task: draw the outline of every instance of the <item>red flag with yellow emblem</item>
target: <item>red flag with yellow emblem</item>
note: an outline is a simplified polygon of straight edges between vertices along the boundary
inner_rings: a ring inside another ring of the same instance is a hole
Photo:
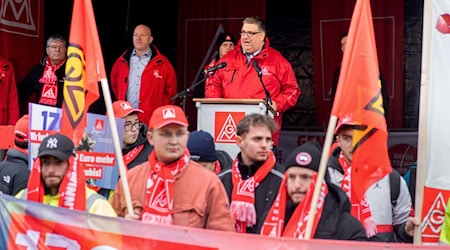
[[[392,171],[388,153],[388,146],[387,141],[388,137],[386,121],[384,115],[381,90],[381,82],[379,76],[379,68],[370,3],[370,0],[357,0],[351,21],[338,84],[334,103],[331,114],[339,119],[346,117],[352,117],[353,122],[357,125],[353,135],[353,144],[352,172],[351,181],[355,195],[361,198],[370,186]]]
[[[99,98],[99,94],[98,81],[103,78],[106,79],[106,74],[94,15],[91,0],[75,0],[73,9],[68,51],[67,52],[66,77],[63,91],[64,99],[62,113],[61,128],[61,132],[71,138],[77,147],[82,138],[86,127],[86,114],[90,105]]]

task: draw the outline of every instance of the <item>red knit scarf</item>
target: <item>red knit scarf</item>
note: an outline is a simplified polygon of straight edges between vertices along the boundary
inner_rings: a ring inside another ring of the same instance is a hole
[[[282,182],[277,197],[272,206],[261,229],[261,235],[272,237],[278,237],[282,236],[287,237],[291,237],[299,239],[303,239],[305,236],[306,227],[310,208],[315,186],[317,179],[317,173],[314,173],[312,181],[304,198],[296,208],[285,228],[284,229],[286,206],[288,198],[286,181],[287,183],[287,174],[286,172]],[[325,182],[322,181],[321,191],[316,209],[316,212],[313,224],[311,235],[314,235],[319,221],[321,217],[323,210],[325,198],[328,193],[328,188]]]
[[[376,223],[372,217],[370,207],[365,194],[362,199],[363,200],[358,200],[356,195],[353,194],[353,190],[351,186],[351,171],[352,167],[348,163],[345,158],[341,150],[338,160],[344,171],[344,175],[343,180],[341,186],[348,196],[352,206],[351,214],[359,220],[365,228],[366,234],[368,238],[373,236],[377,234],[377,230]]]
[[[233,187],[230,207],[232,216],[236,223],[236,231],[245,234],[247,226],[252,226],[256,224],[256,212],[254,204],[255,200],[255,190],[259,184],[267,175],[276,163],[275,156],[271,150],[268,158],[265,162],[256,172],[253,176],[245,180],[243,180],[238,167],[238,157],[235,157],[232,168],[232,179]]]
[[[86,211],[85,178],[83,168],[79,164],[78,156],[71,156],[68,160],[68,168],[58,190],[59,202],[59,207],[84,211]],[[40,158],[36,158],[32,167],[27,187],[27,199],[32,201],[41,202],[42,204],[45,193],[45,190],[41,175],[41,165]]]
[[[135,147],[126,154],[123,157],[124,163],[128,170],[128,165],[141,153],[144,147],[144,144],[142,144],[136,147]]]
[[[146,191],[145,203],[142,214],[141,220],[146,223],[171,225],[173,222],[172,218],[173,206],[174,182],[174,176],[178,175],[188,164],[190,159],[190,151],[186,149],[184,153],[179,160],[169,165],[159,162],[156,158],[156,151],[154,150],[148,157],[150,168],[150,172],[146,183]]]
[[[55,65],[52,65],[49,57],[46,58],[46,63],[42,78],[40,78],[39,82],[44,84],[42,90],[40,99],[38,103],[41,104],[50,105],[55,106],[57,102],[58,92],[58,79],[56,75],[56,71],[64,64],[66,60],[64,60],[59,63]]]

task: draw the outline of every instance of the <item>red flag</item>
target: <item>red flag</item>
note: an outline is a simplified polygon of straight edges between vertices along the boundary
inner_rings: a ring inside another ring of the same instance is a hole
[[[106,74],[93,11],[91,0],[75,0],[72,16],[71,30],[67,55],[66,72],[66,77],[63,91],[64,97],[61,126],[61,132],[71,138],[77,147],[82,138],[86,125],[86,115],[88,108],[93,102],[99,98],[98,81],[103,78],[106,79]]]
[[[352,176],[352,186],[356,196],[361,198],[368,188],[377,181],[381,179],[392,170],[388,154],[387,143],[388,137],[381,92],[381,83],[379,77],[379,69],[370,4],[370,0],[357,0],[351,21],[338,84],[336,95],[331,114],[340,119],[351,116],[355,124],[360,125],[354,130],[353,141]]]

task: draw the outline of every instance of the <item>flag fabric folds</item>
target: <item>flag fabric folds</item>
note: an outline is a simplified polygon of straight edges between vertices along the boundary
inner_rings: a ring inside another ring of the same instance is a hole
[[[381,84],[379,76],[379,69],[372,18],[370,0],[357,0],[351,21],[346,44],[336,95],[331,114],[339,119],[351,118],[357,126],[353,134],[352,184],[355,194],[360,199],[371,185],[392,171],[388,153],[387,142],[388,135],[381,94]]]
[[[106,74],[93,11],[91,0],[75,0],[73,9],[68,51],[67,52],[66,77],[63,91],[64,97],[61,125],[61,132],[71,138],[77,147],[82,138],[86,125],[86,114],[89,107],[93,102],[99,98],[99,94],[98,81],[103,78],[106,78]]]

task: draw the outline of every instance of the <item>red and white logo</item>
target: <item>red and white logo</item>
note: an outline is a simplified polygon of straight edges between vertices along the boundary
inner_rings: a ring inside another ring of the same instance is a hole
[[[173,108],[169,108],[165,109],[162,111],[163,115],[163,119],[176,118],[175,111]]]
[[[104,130],[104,120],[99,119],[95,121],[95,129],[98,130]]]
[[[422,239],[424,243],[438,243],[439,239],[440,233],[445,216],[445,212],[447,201],[450,196],[450,190],[446,190],[424,186],[424,194],[422,228],[421,226],[422,234]]]
[[[154,77],[157,78],[162,78],[162,76],[160,74],[159,70],[154,70],[153,73]]]
[[[239,195],[252,196],[253,196],[255,187],[255,184],[254,177],[253,177],[241,182],[239,182],[237,192]]]
[[[245,116],[245,112],[216,112],[215,115],[215,143],[236,143],[236,124]]]
[[[128,102],[124,102],[120,103],[121,108],[124,110],[129,110],[134,108],[130,105],[129,104]]]
[[[57,86],[56,85],[52,85],[44,84],[43,87],[42,95],[41,97],[49,98],[51,99],[55,99],[56,97]]]

